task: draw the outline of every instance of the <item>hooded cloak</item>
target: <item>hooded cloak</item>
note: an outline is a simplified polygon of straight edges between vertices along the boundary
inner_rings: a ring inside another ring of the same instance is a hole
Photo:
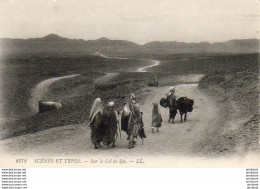
[[[102,116],[103,112],[103,108],[102,103],[100,98],[96,98],[94,101],[93,105],[90,112],[90,123],[92,122],[94,118],[97,114],[98,113],[100,112]]]
[[[117,135],[118,126],[119,120],[117,111],[114,108],[114,103],[109,103],[109,106],[104,110],[103,115],[103,122],[105,131],[105,135],[103,141],[105,143],[108,145],[112,143],[113,144],[115,144],[116,139]]]
[[[153,103],[153,107],[154,105],[152,112],[152,124],[151,126],[155,128],[157,128],[161,127],[162,117],[158,107],[158,104],[157,103]]]

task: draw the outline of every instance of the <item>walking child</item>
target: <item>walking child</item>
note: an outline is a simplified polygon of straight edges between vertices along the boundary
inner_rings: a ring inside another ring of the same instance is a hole
[[[152,129],[152,133],[154,133],[154,129],[158,130],[156,131],[159,132],[159,128],[163,125],[161,124],[162,122],[162,117],[158,107],[158,103],[153,103],[152,118],[152,126],[151,124]]]

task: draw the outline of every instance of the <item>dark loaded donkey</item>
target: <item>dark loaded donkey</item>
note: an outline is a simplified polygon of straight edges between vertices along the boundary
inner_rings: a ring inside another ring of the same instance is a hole
[[[187,114],[188,112],[192,112],[193,110],[194,100],[192,99],[190,99],[186,97],[180,97],[177,102],[178,106],[178,109],[180,113],[181,117],[181,122],[183,122],[182,116],[183,116],[184,113],[184,121],[188,120],[187,119]]]
[[[177,110],[179,110],[181,117],[181,122],[183,122],[183,118],[182,117],[184,113],[184,121],[188,120],[187,119],[187,113],[193,111],[194,100],[186,97],[181,97],[177,100],[173,100],[170,104],[170,101],[168,99],[162,98],[160,102],[160,105],[163,107],[168,107],[169,109],[169,120],[167,121],[174,123],[174,119],[175,119],[177,112]]]

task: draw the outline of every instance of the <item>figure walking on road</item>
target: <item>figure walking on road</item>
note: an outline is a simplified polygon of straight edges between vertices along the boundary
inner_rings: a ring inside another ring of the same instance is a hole
[[[174,120],[177,113],[177,103],[176,98],[178,97],[174,94],[175,92],[175,91],[174,87],[170,87],[169,91],[166,95],[167,98],[169,102],[169,118],[168,122],[170,123],[171,119],[173,124],[174,122]]]
[[[96,98],[94,101],[93,105],[90,112],[90,118],[89,123],[88,123],[91,129],[91,141],[92,143],[95,147],[95,149],[98,149],[100,145],[100,142],[102,142],[102,139],[104,132],[102,120],[103,114],[103,106],[100,98]]]
[[[152,118],[152,126],[151,124],[152,129],[152,133],[154,133],[154,129],[157,129],[157,132],[159,132],[159,128],[163,125],[161,124],[162,122],[162,117],[158,107],[158,103],[153,103]]]
[[[105,129],[105,137],[104,135],[103,143],[107,145],[108,147],[111,143],[113,148],[114,146],[115,148],[115,144],[118,133],[117,134],[118,126],[119,122],[118,113],[115,109],[114,106],[114,102],[109,102],[107,109],[106,107],[103,113],[103,122]]]

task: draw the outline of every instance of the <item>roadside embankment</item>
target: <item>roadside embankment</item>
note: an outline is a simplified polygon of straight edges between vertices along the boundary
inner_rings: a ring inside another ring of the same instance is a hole
[[[258,83],[258,76],[259,74],[257,69],[251,69],[245,68],[239,71],[217,71],[203,77],[198,87],[211,95],[211,96],[215,97],[220,109],[217,120],[216,120],[220,126],[216,127],[214,136],[210,135],[201,145],[204,150],[209,153],[213,152],[221,155],[234,153],[242,155],[245,155],[250,152],[258,152],[259,148],[259,107],[258,100],[259,96]],[[209,130],[214,129],[209,127]]]

